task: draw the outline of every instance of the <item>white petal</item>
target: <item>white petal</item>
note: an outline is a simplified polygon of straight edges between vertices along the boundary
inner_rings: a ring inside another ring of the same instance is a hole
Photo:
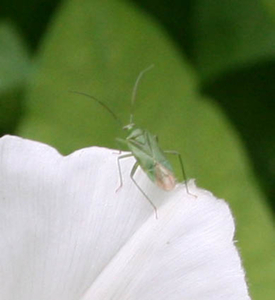
[[[37,299],[42,300],[59,299],[78,299],[122,246],[152,212],[152,209],[145,199],[140,200],[140,195],[132,185],[127,189],[123,187],[118,193],[114,192],[119,184],[116,160],[118,155],[107,149],[97,148],[84,149],[66,157],[61,156],[56,150],[43,144],[13,137],[5,137],[0,140],[0,246],[1,250],[0,275],[0,299]]]
[[[166,299],[173,300],[187,299],[198,300],[222,299],[231,300],[245,300],[249,299],[247,288],[239,256],[233,242],[234,224],[229,208],[223,200],[218,200],[209,192],[196,188],[192,180],[189,184],[189,188],[197,197],[186,195],[182,187],[178,187],[172,198],[159,209],[159,220],[151,218],[140,228],[106,268],[82,300],[117,299],[141,299],[145,300],[154,299],[162,300]]]
[[[153,209],[129,179],[129,173],[134,160],[129,158],[122,162],[124,185],[117,193],[115,191],[119,184],[119,179],[116,160],[118,155],[111,150],[100,148],[92,148],[80,150],[64,158],[51,147],[39,143],[8,136],[0,140],[0,299],[11,300],[52,300],[91,299],[96,300],[121,299],[151,299],[249,299],[240,260],[233,243],[234,225],[229,209],[223,201],[215,199],[210,193],[190,186],[191,192],[199,197],[186,194],[184,186],[179,186],[175,191],[167,193],[160,190],[150,182],[142,172],[137,172],[137,179],[158,207],[159,218],[156,220]]]

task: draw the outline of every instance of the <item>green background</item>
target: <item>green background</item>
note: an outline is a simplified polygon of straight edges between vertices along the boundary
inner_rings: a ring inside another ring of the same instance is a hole
[[[162,148],[181,151],[188,177],[196,179],[198,185],[210,190],[216,195],[228,201],[234,213],[237,227],[237,239],[247,273],[251,295],[254,300],[275,299],[275,236],[274,231],[275,189],[275,3],[270,0],[198,0],[188,1],[140,0],[73,0],[67,1],[17,0],[9,1],[3,0],[0,5],[0,134],[15,134],[52,145],[65,155],[77,149],[94,145],[116,148],[115,137],[123,137],[124,133],[108,113],[90,99],[68,92],[74,90],[88,93],[102,100],[112,108],[125,125],[128,121],[132,89],[139,72],[153,63],[156,67],[144,76],[139,87],[135,109],[135,123],[158,135]],[[179,177],[176,161],[172,161]]]

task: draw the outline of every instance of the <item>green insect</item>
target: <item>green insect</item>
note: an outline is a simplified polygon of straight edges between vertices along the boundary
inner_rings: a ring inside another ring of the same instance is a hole
[[[120,182],[117,192],[123,185],[123,183],[120,160],[126,158],[133,156],[136,160],[130,174],[130,178],[139,190],[149,202],[152,206],[155,212],[156,217],[157,219],[157,207],[143,190],[134,178],[135,174],[139,166],[145,172],[152,182],[165,191],[171,191],[175,186],[177,181],[172,166],[164,154],[170,154],[175,155],[178,157],[183,177],[186,181],[186,176],[181,156],[179,152],[175,151],[163,151],[159,145],[157,136],[144,129],[138,128],[133,121],[133,109],[136,97],[137,89],[140,80],[144,74],[146,72],[153,68],[153,64],[140,73],[135,83],[132,95],[130,120],[129,124],[123,127],[123,129],[128,131],[130,135],[125,139],[117,138],[117,141],[127,146],[131,153],[119,156],[117,160]],[[106,109],[112,116],[115,120],[122,124],[122,123],[110,108],[102,102],[94,97],[84,93],[72,91],[74,93],[80,94],[93,99]],[[186,192],[190,194],[186,183]]]

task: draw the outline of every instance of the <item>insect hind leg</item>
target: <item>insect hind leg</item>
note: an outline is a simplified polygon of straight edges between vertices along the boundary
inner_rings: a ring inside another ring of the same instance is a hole
[[[133,167],[130,174],[130,177],[133,182],[139,190],[148,201],[151,205],[153,208],[155,213],[156,219],[158,219],[157,208],[155,205],[147,195],[142,189],[134,178],[134,176],[139,165],[138,162],[136,162]]]
[[[187,182],[187,178],[183,163],[181,155],[178,151],[171,150],[167,150],[163,152],[169,154],[170,154],[178,156],[180,164],[183,177],[185,181],[186,190],[188,194],[193,196],[197,198],[197,195],[192,194],[189,190]]]

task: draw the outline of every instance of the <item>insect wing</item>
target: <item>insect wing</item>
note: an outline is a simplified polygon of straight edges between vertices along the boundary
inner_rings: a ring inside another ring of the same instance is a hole
[[[171,170],[169,170],[162,165],[158,163],[157,163],[155,167],[156,183],[158,186],[164,190],[168,191],[172,190],[175,186],[176,184],[176,180],[174,174],[169,171]]]
[[[129,144],[129,147],[131,151],[136,159],[139,165],[148,176],[152,182],[155,182],[155,163],[151,156],[150,156],[145,152],[140,149],[134,145],[132,143],[131,147]]]
[[[147,131],[140,130],[135,130],[134,134],[132,134],[128,140],[128,144],[129,148],[138,162],[140,166],[152,181],[158,185],[161,188],[168,191],[171,190],[175,187],[176,181],[173,170],[171,165],[160,148],[157,142],[156,136],[154,136]]]
[[[172,166],[165,156],[165,155],[159,146],[157,139],[157,137],[152,135],[148,132],[148,137],[149,143],[151,147],[152,155],[155,161],[155,170],[156,184],[161,188],[168,191],[173,189],[174,188],[176,184],[176,180]]]

